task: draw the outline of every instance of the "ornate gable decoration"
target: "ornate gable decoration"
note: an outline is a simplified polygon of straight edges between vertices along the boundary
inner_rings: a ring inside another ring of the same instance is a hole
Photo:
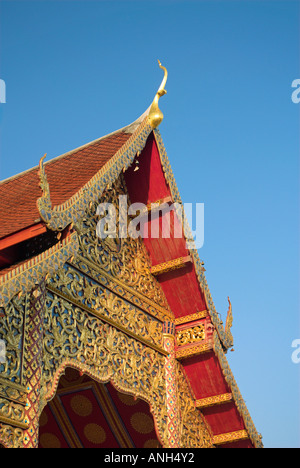
[[[37,200],[37,206],[41,217],[49,229],[56,231],[61,231],[68,225],[76,222],[84,216],[89,204],[97,201],[107,187],[114,183],[117,179],[122,171],[124,171],[132,164],[137,153],[142,151],[152,128],[147,118],[145,118],[128,140],[116,153],[77,193],[64,203],[60,205],[52,207],[49,184],[48,183],[45,170],[43,163],[45,156],[41,157],[39,174],[40,180],[40,186],[43,192],[42,197]]]

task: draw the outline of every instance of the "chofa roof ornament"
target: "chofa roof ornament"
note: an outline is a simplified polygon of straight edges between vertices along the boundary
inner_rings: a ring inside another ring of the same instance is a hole
[[[167,93],[168,92],[164,89],[167,79],[168,73],[165,67],[162,66],[159,60],[158,61],[159,66],[163,71],[164,69],[164,76],[160,86],[158,90],[150,107],[149,113],[148,116],[150,123],[153,129],[157,127],[162,121],[163,119],[163,114],[159,108],[158,106],[158,102],[160,97]]]

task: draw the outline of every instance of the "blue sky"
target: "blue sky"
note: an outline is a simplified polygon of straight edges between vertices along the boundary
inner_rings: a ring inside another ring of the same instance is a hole
[[[228,360],[251,415],[266,447],[300,447],[299,424],[299,365],[292,362],[292,340],[300,339],[299,310],[299,104],[292,103],[292,81],[300,78],[299,61],[299,1],[250,1],[170,1],[4,1],[0,3],[0,78],[6,82],[6,104],[0,104],[0,175],[3,179],[36,165],[45,152],[50,159],[130,123],[142,114],[151,102],[162,78],[157,59],[168,68],[167,94],[159,102],[165,116],[160,129],[183,201],[189,203],[205,203],[205,243],[198,253],[205,263],[207,279],[217,309],[225,321],[228,295],[233,305],[235,351],[228,354]]]

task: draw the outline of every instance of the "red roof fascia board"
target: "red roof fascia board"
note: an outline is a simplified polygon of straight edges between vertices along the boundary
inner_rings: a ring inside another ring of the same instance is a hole
[[[214,352],[213,352],[188,358],[184,362],[185,371],[188,378],[191,383],[195,397],[198,400],[209,397],[222,394],[230,393],[230,389],[223,377],[222,370],[218,360]],[[205,382],[205,386],[203,386],[203,382]]]
[[[155,141],[153,134],[151,133],[141,154],[138,159],[139,165],[139,170],[136,172],[134,163],[125,173],[125,177],[126,183],[129,188],[130,201],[133,203],[142,203],[146,205],[150,203],[154,203],[159,200],[170,197],[170,191],[162,171],[159,153]]]
[[[37,236],[46,232],[48,230],[47,229],[43,222],[39,223],[29,227],[5,237],[5,238],[0,239],[0,251],[1,251],[14,245],[29,239]]]
[[[171,193],[163,172],[159,153],[154,136],[151,134],[144,149],[139,157],[139,171],[134,171],[135,167],[133,164],[125,173],[125,178],[130,200],[133,203],[137,202],[147,204],[153,203],[163,199],[171,199]],[[168,302],[176,318],[191,314],[206,309],[206,303],[197,278],[193,264],[187,264],[184,268],[166,273],[160,275],[159,280]],[[174,237],[174,230],[179,221],[173,210],[169,214],[166,212],[161,215],[160,222],[160,232],[158,238],[154,238],[151,234],[151,221],[149,220],[145,227],[149,236],[144,238],[144,243],[149,253],[153,266],[162,263],[181,257],[185,257],[189,255],[184,236],[178,238]],[[166,235],[165,228],[169,223],[170,227],[170,236]],[[168,224],[167,216],[171,216]]]
[[[221,434],[243,430],[245,428],[243,420],[238,411],[234,402],[230,402],[222,405],[208,407],[201,410],[203,415],[208,423],[214,435],[215,436]]]
[[[166,180],[161,164],[159,153],[154,137],[150,135],[146,145],[139,158],[139,170],[134,172],[134,166],[128,169],[125,174],[125,179],[131,202],[140,202],[146,204],[154,203],[158,200],[172,196]],[[190,263],[180,269],[164,273],[159,276],[158,280],[164,292],[171,309],[177,319],[207,309],[206,300],[199,284],[194,265]],[[231,391],[226,381],[218,359],[213,350],[193,357],[184,359],[182,363],[184,371],[196,400],[208,397],[230,393]],[[149,253],[153,265],[164,263],[174,259],[190,255],[184,238],[174,238],[172,229],[169,238],[162,237],[163,226],[161,226],[159,238],[153,238],[149,235],[143,239]],[[214,435],[232,432],[245,429],[244,422],[238,411],[234,400],[230,402],[201,410]],[[235,442],[232,446],[254,447],[250,440]],[[177,222],[172,213],[170,226]],[[161,214],[161,223],[165,215]],[[148,234],[150,231],[149,226],[147,226]]]

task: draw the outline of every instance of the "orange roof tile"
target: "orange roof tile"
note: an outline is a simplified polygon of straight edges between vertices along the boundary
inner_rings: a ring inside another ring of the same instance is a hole
[[[94,176],[97,172],[120,148],[128,139],[132,133],[121,130],[112,134],[90,143],[45,163],[45,168],[50,189],[52,206],[58,205],[66,201]],[[43,194],[39,185],[38,166],[6,180],[0,182],[0,239],[34,224],[40,221],[40,216],[36,204],[37,199]]]

